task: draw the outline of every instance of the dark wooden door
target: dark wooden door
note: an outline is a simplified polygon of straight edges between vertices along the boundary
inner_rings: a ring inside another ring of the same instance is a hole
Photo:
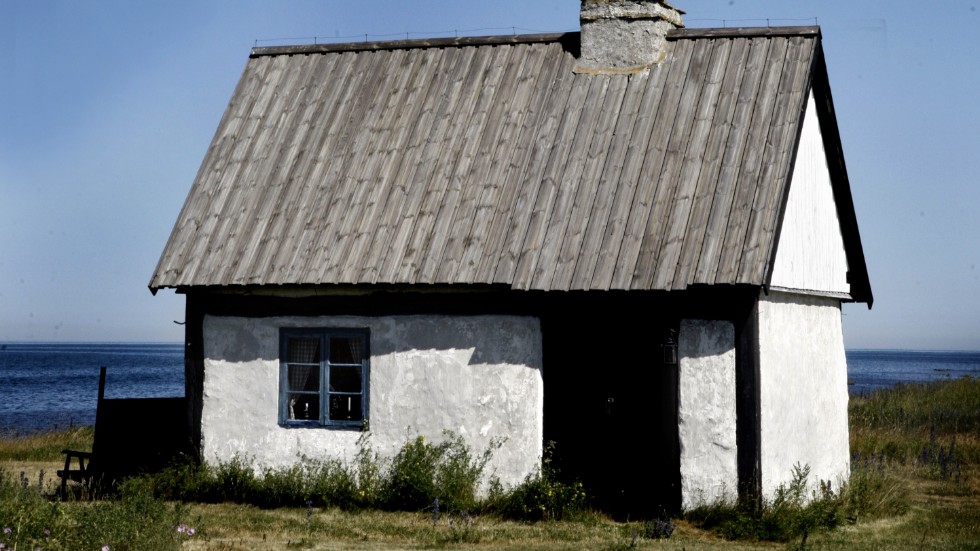
[[[545,439],[554,441],[554,464],[566,478],[582,481],[598,508],[618,516],[653,518],[676,510],[679,504],[679,459],[677,429],[677,367],[663,361],[663,340],[670,323],[659,320],[637,323],[625,322],[594,324],[569,316],[558,316],[544,321]]]

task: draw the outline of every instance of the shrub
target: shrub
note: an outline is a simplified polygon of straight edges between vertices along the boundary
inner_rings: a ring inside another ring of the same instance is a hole
[[[379,507],[391,510],[419,511],[428,508],[435,499],[440,499],[447,511],[463,512],[475,508],[484,470],[497,444],[476,457],[458,434],[446,433],[446,441],[433,445],[420,436],[407,442],[391,461],[385,461],[371,448],[366,438],[360,439],[358,452],[352,464],[333,459],[320,460],[302,457],[294,466],[266,468],[257,473],[250,460],[238,456],[231,461],[200,465],[185,463],[175,465],[160,473],[130,480],[130,486],[140,485],[159,498],[188,501],[248,503],[263,507],[302,506],[333,506],[343,509]]]
[[[485,467],[496,447],[495,443],[480,456],[474,457],[470,449],[459,435],[447,432],[445,441],[437,445],[427,443],[422,435],[405,444],[393,459],[386,473],[378,478],[381,483],[379,491],[380,503],[384,508],[399,510],[425,510],[438,498],[447,511],[466,511],[476,506],[479,487]]]
[[[356,482],[356,488],[355,501],[358,507],[366,508],[375,507],[379,500],[379,495],[384,475],[384,466],[382,460],[369,444],[366,432],[358,441],[358,450],[355,460],[354,478]]]
[[[205,478],[202,490],[209,497],[208,501],[225,502],[254,503],[259,493],[258,486],[260,482],[250,461],[241,457],[236,457],[230,461],[219,463],[207,470],[211,476]]]
[[[303,465],[302,492],[298,489],[294,492],[295,498],[291,505],[301,505],[305,499],[312,505],[319,506],[331,506],[349,510],[365,507],[363,496],[358,495],[356,471],[339,460],[304,460]]]
[[[573,519],[587,510],[587,496],[581,483],[562,480],[559,471],[554,468],[551,457],[553,448],[550,444],[546,449],[541,468],[527,476],[521,484],[506,492],[498,486],[492,489],[488,505],[489,510],[505,518],[528,521]]]
[[[438,497],[435,482],[436,466],[441,456],[440,449],[425,442],[424,436],[419,436],[404,445],[392,460],[391,466],[382,484],[380,494],[382,507],[392,510],[423,510]]]

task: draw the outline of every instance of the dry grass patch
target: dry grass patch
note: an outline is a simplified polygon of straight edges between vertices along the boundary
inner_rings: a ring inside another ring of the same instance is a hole
[[[473,517],[467,526],[459,516],[441,518],[434,524],[429,514],[372,511],[346,512],[336,509],[290,509],[264,510],[249,506],[229,504],[192,505],[188,513],[189,522],[199,528],[196,537],[184,543],[184,549],[216,550],[289,549],[332,550],[451,549],[537,550],[550,551],[590,549],[603,550],[637,549],[698,550],[754,550],[783,548],[778,544],[751,542],[729,542],[682,522],[670,540],[632,539],[633,530],[643,530],[640,523],[617,523],[598,515],[581,520],[528,523],[506,521],[491,517]]]
[[[63,460],[62,450],[67,448],[82,451],[90,451],[94,436],[94,427],[86,426],[58,430],[29,433],[0,433],[0,461],[52,461]]]
[[[63,468],[63,462],[51,461],[20,461],[0,460],[0,472],[4,472],[16,480],[26,480],[29,486],[36,488],[40,487],[42,493],[51,495],[60,487],[60,478],[56,475],[57,470]]]

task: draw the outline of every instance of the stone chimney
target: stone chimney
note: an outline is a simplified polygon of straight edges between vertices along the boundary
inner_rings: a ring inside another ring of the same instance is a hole
[[[665,0],[582,0],[581,15],[581,52],[576,68],[576,72],[593,73],[625,73],[642,71],[663,60],[666,52],[666,35],[669,30],[683,26],[682,11],[673,7]]]

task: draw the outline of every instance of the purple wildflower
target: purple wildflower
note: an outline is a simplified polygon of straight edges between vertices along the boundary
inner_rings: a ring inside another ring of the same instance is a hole
[[[12,532],[12,528],[8,527],[6,527],[3,529],[3,533],[6,535],[11,533]]]
[[[196,532],[196,531],[193,527],[189,527],[186,532],[188,536],[193,536]]]
[[[437,497],[433,502],[432,515],[432,523],[434,527],[439,519],[440,515],[440,510],[439,501]]]

